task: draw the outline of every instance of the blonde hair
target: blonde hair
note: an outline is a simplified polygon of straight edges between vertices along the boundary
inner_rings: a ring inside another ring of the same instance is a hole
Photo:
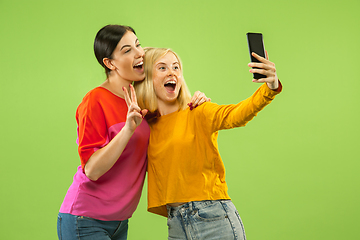
[[[179,57],[175,52],[168,48],[152,48],[148,47],[143,49],[145,50],[144,65],[145,77],[144,81],[134,82],[134,85],[138,102],[139,108],[149,110],[150,114],[153,113],[157,113],[158,109],[157,102],[157,98],[153,84],[153,69],[155,62],[164,56],[169,52],[173,53],[177,59],[179,63],[180,69],[182,73],[182,65],[181,61]],[[189,90],[186,84],[184,79],[177,99],[179,103],[179,108],[183,110],[187,108],[187,104],[191,101],[191,95]]]

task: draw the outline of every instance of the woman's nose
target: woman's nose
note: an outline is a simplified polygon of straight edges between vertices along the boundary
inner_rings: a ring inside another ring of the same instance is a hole
[[[145,53],[143,49],[141,48],[139,49],[137,49],[136,56],[136,58],[144,57]]]
[[[173,69],[169,68],[168,72],[168,76],[173,76],[174,74],[174,73]]]

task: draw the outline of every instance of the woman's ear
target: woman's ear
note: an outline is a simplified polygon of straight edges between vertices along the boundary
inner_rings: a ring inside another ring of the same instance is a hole
[[[103,62],[104,64],[108,69],[113,70],[115,69],[115,66],[112,64],[111,59],[107,58],[103,58]]]

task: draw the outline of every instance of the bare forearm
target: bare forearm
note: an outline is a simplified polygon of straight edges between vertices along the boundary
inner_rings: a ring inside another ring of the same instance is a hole
[[[125,100],[128,107],[127,119],[125,125],[117,135],[104,147],[95,152],[89,159],[85,166],[84,170],[87,177],[92,180],[95,181],[108,171],[116,162],[120,156],[134,133],[136,128],[140,125],[144,117],[148,110],[141,110],[137,103],[136,94],[134,89],[132,85],[128,85],[131,91],[131,99],[126,88],[123,88],[125,96]]]
[[[98,150],[90,157],[85,166],[85,173],[88,178],[95,181],[108,171],[116,162],[122,153],[126,146],[129,140],[134,133],[124,126],[121,131],[104,147]]]

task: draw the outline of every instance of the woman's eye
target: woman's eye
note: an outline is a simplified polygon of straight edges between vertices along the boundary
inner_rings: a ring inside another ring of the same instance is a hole
[[[125,50],[125,53],[131,52],[129,51],[132,49],[128,48],[130,49]]]

